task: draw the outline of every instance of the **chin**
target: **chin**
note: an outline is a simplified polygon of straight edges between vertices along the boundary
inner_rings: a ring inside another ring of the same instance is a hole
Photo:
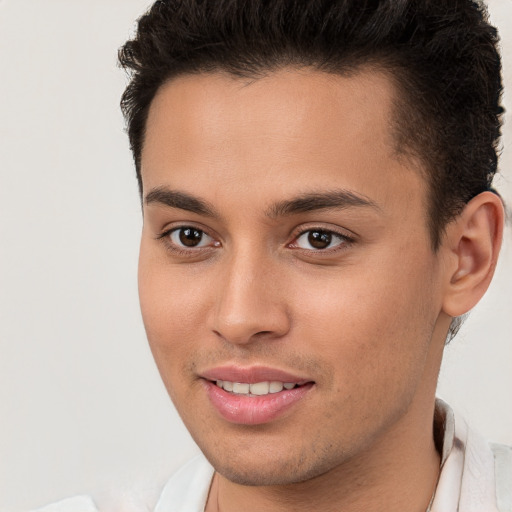
[[[254,454],[247,454],[246,458],[234,457],[226,458],[215,455],[211,457],[205,453],[210,462],[217,472],[230,481],[237,484],[247,486],[284,486],[304,482],[320,476],[339,465],[329,457],[312,460],[312,457],[304,457],[304,454],[295,454],[285,459],[270,454],[265,454],[258,457]]]
[[[313,472],[305,472],[298,468],[292,473],[277,470],[269,468],[259,471],[254,471],[246,468],[230,467],[223,467],[216,470],[224,477],[234,483],[246,486],[284,486],[298,483],[306,481],[320,475]]]

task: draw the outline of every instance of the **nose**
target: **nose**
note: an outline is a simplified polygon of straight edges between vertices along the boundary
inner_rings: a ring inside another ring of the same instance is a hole
[[[285,299],[286,295],[283,285],[283,280],[275,266],[263,257],[250,254],[235,254],[224,265],[223,271],[219,275],[215,304],[213,308],[212,329],[219,337],[232,344],[245,345],[257,340],[266,339],[270,340],[282,337],[290,330],[290,316]]]

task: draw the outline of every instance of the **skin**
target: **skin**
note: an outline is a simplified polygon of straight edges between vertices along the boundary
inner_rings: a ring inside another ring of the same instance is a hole
[[[344,510],[425,511],[439,474],[439,457],[433,441],[432,422],[436,382],[446,335],[452,317],[463,307],[472,307],[491,277],[496,256],[474,258],[476,245],[466,236],[469,219],[480,231],[495,232],[482,247],[499,247],[499,206],[487,196],[474,204],[463,222],[450,226],[440,249],[433,254],[426,220],[427,188],[417,164],[397,155],[390,123],[395,92],[392,82],[381,72],[365,70],[350,77],[334,76],[311,70],[285,69],[254,81],[244,81],[221,73],[179,77],[162,86],[151,104],[142,159],[144,199],[153,191],[178,191],[208,204],[215,213],[172,207],[155,197],[143,201],[144,221],[140,252],[139,285],[142,314],[152,352],[170,396],[189,431],[216,470],[207,509],[227,511]],[[307,377],[316,383],[304,399],[271,422],[260,425],[237,425],[223,419],[209,401],[200,374],[207,369],[226,364],[269,366]],[[340,205],[289,214],[274,206],[311,193],[320,194],[348,190],[371,205]],[[180,246],[180,226],[201,230],[199,247]],[[335,233],[326,249],[312,247],[307,237],[314,230]],[[465,239],[465,259],[460,257],[461,239]],[[473,277],[480,270],[478,285]]]

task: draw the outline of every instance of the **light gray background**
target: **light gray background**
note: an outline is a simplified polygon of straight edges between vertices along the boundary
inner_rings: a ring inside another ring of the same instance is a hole
[[[0,0],[0,512],[13,512],[25,510],[65,496],[105,488],[122,488],[136,481],[142,497],[196,451],[167,397],[148,350],[138,308],[136,284],[137,245],[141,222],[134,171],[117,102],[126,82],[123,72],[116,68],[116,50],[132,32],[135,20],[150,3],[142,0]],[[447,352],[438,393],[464,414],[478,430],[494,440],[512,444],[512,252],[509,229],[495,283]],[[492,0],[490,7],[493,21],[501,29],[506,84],[510,87],[504,101],[512,111],[512,0]],[[512,126],[506,126],[499,189],[512,205]]]

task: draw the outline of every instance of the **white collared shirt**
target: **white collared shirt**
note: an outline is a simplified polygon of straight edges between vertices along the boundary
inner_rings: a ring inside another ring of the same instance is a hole
[[[469,428],[464,420],[455,414],[447,404],[438,399],[436,403],[435,420],[435,428],[441,430],[442,438],[441,471],[431,507],[431,512],[512,512],[512,450],[508,447],[490,444]]]

